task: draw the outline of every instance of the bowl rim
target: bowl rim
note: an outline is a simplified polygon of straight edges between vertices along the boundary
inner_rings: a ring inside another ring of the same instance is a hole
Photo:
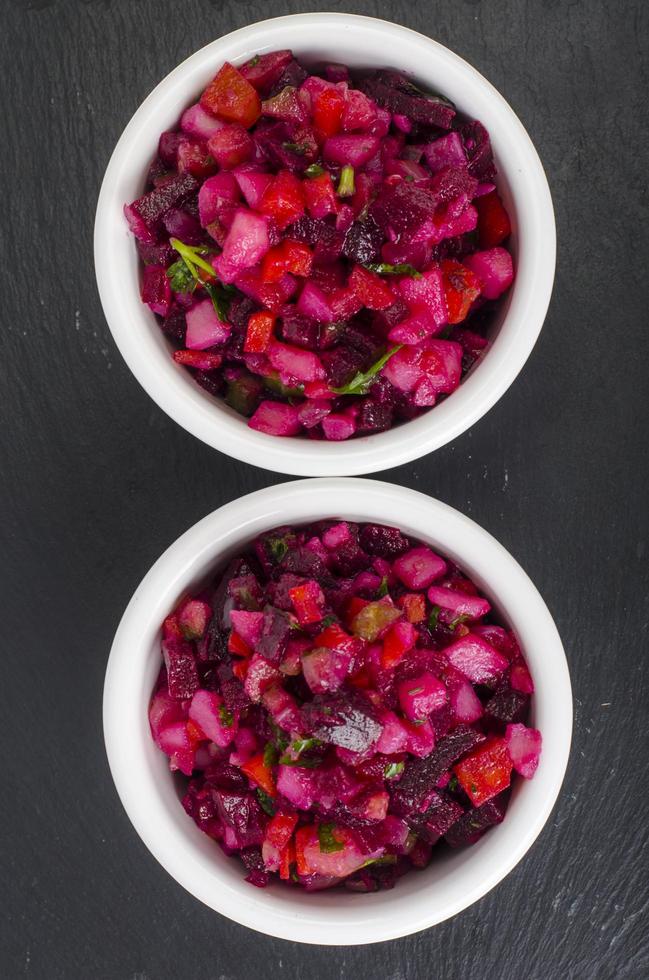
[[[106,670],[103,703],[103,721],[106,752],[118,795],[137,833],[151,853],[179,884],[210,908],[243,925],[281,939],[327,945],[352,945],[390,940],[425,929],[447,919],[478,900],[508,874],[530,848],[549,817],[561,787],[569,756],[572,726],[572,699],[569,673],[561,641],[552,617],[536,588],[510,553],[474,521],[442,502],[407,488],[364,479],[322,478],[273,485],[223,505],[182,534],[153,565],[132,596],[116,632]],[[302,523],[328,516],[381,521],[398,525],[455,559],[481,584],[492,576],[486,592],[506,613],[506,617],[520,639],[536,683],[533,721],[543,731],[544,749],[534,780],[519,780],[505,820],[471,848],[452,854],[458,868],[450,873],[434,861],[422,875],[406,875],[393,891],[353,896],[342,891],[305,894],[278,886],[258,891],[245,882],[237,864],[224,856],[185,814],[173,792],[165,758],[153,745],[145,713],[156,671],[155,651],[159,642],[160,624],[183,592],[234,549],[265,529],[288,522]]]
[[[97,283],[104,314],[116,344],[132,373],[151,398],[175,421],[202,441],[234,458],[274,471],[301,476],[358,475],[391,468],[422,456],[446,444],[474,424],[500,399],[524,366],[540,333],[552,293],[556,253],[556,231],[551,195],[540,159],[526,130],[503,96],[472,66],[442,44],[408,28],[377,18],[337,13],[305,13],[268,19],[240,28],[205,45],[172,70],[140,104],[118,140],[107,167],[98,198],[94,235],[94,252]],[[123,203],[119,190],[141,132],[159,113],[159,108],[182,92],[185,104],[196,90],[195,77],[220,59],[244,60],[251,52],[296,43],[295,38],[320,30],[354,32],[400,53],[399,61],[410,65],[418,55],[429,64],[431,57],[450,79],[449,94],[457,99],[455,87],[461,84],[487,124],[493,141],[502,143],[498,155],[500,173],[511,162],[510,185],[514,176],[521,190],[513,194],[525,231],[525,276],[519,264],[509,306],[496,339],[487,356],[450,397],[417,418],[380,433],[336,443],[269,436],[248,428],[246,421],[202,390],[169,356],[162,336],[152,337],[151,315],[126,282],[135,250],[122,215]]]

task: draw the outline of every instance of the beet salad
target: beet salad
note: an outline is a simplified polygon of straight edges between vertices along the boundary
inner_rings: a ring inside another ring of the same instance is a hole
[[[379,432],[422,413],[452,393],[487,346],[486,331],[495,303],[513,282],[513,263],[506,246],[511,223],[494,183],[496,173],[488,133],[480,122],[462,117],[445,97],[422,91],[403,74],[388,69],[357,73],[334,63],[313,75],[286,49],[256,56],[238,68],[225,62],[195,104],[184,111],[177,128],[161,134],[144,195],[124,208],[143,263],[141,294],[174,347],[173,359],[191,372],[197,383],[247,418],[249,426],[266,434],[336,440]]]
[[[183,598],[161,627],[163,664],[149,707],[150,730],[158,747],[169,756],[171,769],[187,776],[183,807],[201,830],[243,863],[248,881],[263,888],[272,879],[313,890],[340,885],[362,893],[390,887],[408,870],[424,868],[441,849],[470,845],[504,818],[512,777],[533,777],[541,750],[541,734],[526,724],[534,684],[514,635],[493,620],[490,603],[456,565],[393,527],[330,520],[299,528],[283,527],[264,533],[205,588]]]

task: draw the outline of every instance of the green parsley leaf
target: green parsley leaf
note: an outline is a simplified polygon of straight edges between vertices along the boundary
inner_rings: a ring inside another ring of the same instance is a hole
[[[283,148],[290,151],[302,156],[306,154],[310,150],[309,144],[305,143],[283,142],[282,145]]]
[[[456,775],[454,773],[451,777],[447,785],[448,790],[452,792],[457,791],[458,787],[458,780]]]
[[[304,175],[310,178],[318,176],[323,174],[326,172],[325,168],[320,165],[316,163],[312,163],[304,170]]]
[[[231,301],[236,292],[234,288],[219,282],[217,283],[204,283],[204,287],[212,301],[215,310],[220,321],[226,323],[229,311]]]
[[[183,259],[180,259],[168,267],[166,274],[169,280],[172,291],[183,294],[192,293],[196,287],[197,282]]]
[[[381,263],[370,263],[366,265],[366,268],[380,275],[406,275],[411,277],[417,279],[422,277],[422,273],[418,271],[415,267],[408,263],[388,264],[390,263],[379,262]]]
[[[436,629],[441,609],[438,605],[433,605],[431,612],[428,619],[428,627],[431,631]]]
[[[285,385],[280,381],[279,376],[268,376],[263,378],[263,382],[264,386],[276,394],[287,399],[290,403],[291,399],[302,397],[304,390],[302,385],[291,387]]]
[[[340,177],[338,185],[337,192],[340,197],[349,197],[353,195],[355,191],[355,177],[353,165],[344,165],[341,170]]]
[[[319,738],[310,737],[308,738],[294,740],[288,747],[284,754],[279,759],[280,764],[290,766],[297,766],[309,768],[314,768],[321,764],[322,759],[318,758],[303,758],[303,753],[318,747],[322,746],[322,742]]]
[[[411,722],[414,726],[420,726],[426,723],[427,719],[426,717],[418,719],[417,719]]]
[[[268,816],[275,816],[275,805],[273,800],[266,792],[259,788],[257,788],[256,792],[260,806]]]
[[[333,393],[340,395],[359,395],[366,394],[371,384],[375,377],[395,353],[400,350],[403,345],[397,344],[391,348],[384,354],[365,372],[357,372],[348,384],[330,389]]]
[[[405,764],[402,760],[402,762],[393,762],[389,763],[385,766],[384,773],[384,778],[389,779],[393,778],[401,773],[404,768]]]
[[[260,61],[260,56],[261,55],[257,54],[251,58],[246,64],[246,67],[249,68],[255,67]]]
[[[263,752],[263,760],[265,768],[271,768],[278,762],[278,751],[273,742],[267,742]]]
[[[461,614],[449,623],[449,628],[453,630],[459,625],[466,622],[470,621],[470,616]]]
[[[329,615],[325,616],[320,625],[323,630],[337,623],[338,622],[337,617],[331,614],[327,614]]]
[[[321,823],[318,827],[318,835],[320,851],[323,853],[333,853],[344,849],[345,845],[343,841],[339,841],[334,835],[334,823]]]
[[[267,537],[264,542],[267,553],[269,552],[274,561],[279,564],[288,552],[288,545],[284,537]]]
[[[358,870],[372,865],[379,866],[387,866],[397,864],[397,854],[387,854],[380,857],[368,860],[362,864]]]
[[[224,727],[231,727],[234,721],[234,717],[232,713],[224,704],[220,704],[218,710],[219,718]]]
[[[189,276],[194,280],[194,289],[198,284],[205,289],[209,296],[219,319],[223,322],[227,322],[230,302],[237,290],[233,287],[217,281],[214,267],[202,257],[211,251],[205,246],[190,246],[176,238],[170,238],[170,244],[181,257],[180,262],[184,263],[187,273],[182,271],[178,261],[170,267],[173,271],[172,290],[175,282],[180,288],[175,291],[188,292]],[[206,274],[210,280],[205,279]]]
[[[384,576],[379,587],[377,591],[377,595],[380,599],[388,595],[388,581],[387,576]]]

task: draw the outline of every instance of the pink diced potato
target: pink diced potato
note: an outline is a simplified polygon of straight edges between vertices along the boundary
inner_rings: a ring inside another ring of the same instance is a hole
[[[441,577],[446,571],[447,567],[446,562],[429,548],[422,546],[411,549],[400,556],[394,561],[393,569],[398,578],[408,589],[416,591],[430,586],[434,580]]]
[[[447,700],[447,691],[445,685],[437,678],[427,671],[416,677],[406,679],[397,683],[397,693],[402,710],[408,719],[414,723],[426,717],[433,711],[443,706]]]
[[[202,226],[206,227],[223,216],[224,210],[232,210],[234,206],[240,199],[239,186],[232,173],[222,172],[205,180],[198,193],[199,219]]]
[[[408,744],[409,734],[401,721],[393,711],[384,708],[378,715],[379,720],[383,726],[381,734],[375,745],[376,751],[388,755],[401,752],[405,750]]]
[[[262,199],[265,192],[273,179],[273,176],[247,164],[234,168],[232,173],[248,205],[253,209],[257,209]]]
[[[230,335],[231,329],[230,325],[221,321],[217,314],[211,299],[207,298],[196,303],[186,314],[186,348],[193,350],[202,350],[226,343]]]
[[[516,771],[526,778],[532,778],[538,766],[542,745],[542,737],[540,731],[529,728],[522,724],[510,724],[506,726],[505,739],[509,756]]]
[[[466,154],[459,133],[451,132],[428,144],[424,148],[424,154],[431,170],[434,174],[446,166],[465,166],[467,162]]]
[[[364,165],[380,150],[380,141],[377,137],[366,135],[337,135],[325,140],[323,151],[324,159],[329,163],[341,165],[350,165],[356,168]]]
[[[288,379],[294,379],[300,382],[310,382],[325,379],[325,371],[318,355],[305,349],[282,343],[278,341],[271,341],[267,351],[268,357],[273,368]]]
[[[473,271],[480,281],[482,288],[482,293],[486,299],[496,299],[509,288],[513,281],[514,274],[511,254],[504,248],[497,246],[490,249],[466,256],[463,260],[464,264]]]
[[[244,689],[249,698],[255,702],[260,702],[263,692],[273,684],[280,679],[280,673],[278,669],[258,654],[254,654],[250,661],[244,684]]]
[[[349,438],[356,432],[356,423],[351,415],[340,413],[330,413],[322,420],[322,428],[326,439],[332,441],[341,441]]]
[[[213,260],[213,265],[223,282],[232,283],[241,271],[256,265],[270,248],[269,227],[269,219],[248,210],[238,209],[224,243],[222,254]]]
[[[463,674],[474,684],[480,684],[492,682],[504,672],[509,665],[508,659],[496,650],[480,636],[470,632],[444,649],[444,653],[449,663]]]
[[[473,687],[466,677],[458,671],[449,668],[445,675],[450,704],[458,721],[470,724],[478,720],[483,714],[482,704]]]
[[[181,128],[184,132],[201,140],[207,141],[212,136],[219,130],[224,127],[225,123],[206,111],[198,102],[188,108],[182,115],[180,123]]]
[[[238,721],[238,713],[228,713],[222,697],[215,692],[200,689],[194,694],[189,710],[189,717],[204,734],[209,739],[219,746],[224,748],[231,744],[237,729]],[[225,724],[229,714],[232,714],[232,724]]]
[[[301,428],[297,408],[291,405],[272,401],[262,401],[248,423],[249,427],[269,435],[282,436],[288,437],[298,434]]]
[[[230,612],[230,619],[233,629],[244,641],[249,646],[254,650],[256,646],[261,638],[264,619],[264,614],[260,612],[233,609]]]
[[[490,603],[484,598],[461,591],[439,586],[431,586],[428,591],[428,599],[432,604],[451,611],[458,616],[465,616],[471,619],[479,619],[487,614],[491,608]]]
[[[435,735],[430,721],[426,720],[423,724],[414,724],[408,721],[403,722],[408,734],[408,738],[406,748],[407,751],[421,758],[428,756],[435,746]]]
[[[170,758],[170,770],[175,771],[179,770],[189,777],[193,771],[195,759],[194,745],[187,731],[187,726],[185,722],[174,722],[160,732],[158,743],[161,750]]]

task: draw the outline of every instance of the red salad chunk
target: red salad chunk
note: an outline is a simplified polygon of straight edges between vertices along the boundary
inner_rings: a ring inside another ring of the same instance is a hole
[[[324,519],[306,527],[280,527],[263,533],[198,592],[183,597],[162,624],[162,666],[148,710],[152,739],[184,782],[183,808],[202,831],[245,866],[247,881],[260,888],[275,880],[310,891],[342,886],[356,892],[391,888],[404,873],[425,867],[444,848],[467,846],[504,819],[512,780],[533,778],[541,757],[542,733],[526,724],[534,685],[515,636],[492,618],[491,604],[453,562],[392,526]]]
[[[123,209],[143,263],[141,298],[157,318],[175,359],[212,397],[222,398],[258,432],[279,437],[339,441],[371,435],[412,419],[451,396],[474,363],[486,355],[492,314],[515,278],[508,243],[512,228],[496,179],[489,135],[480,122],[463,117],[443,96],[426,94],[404,75],[392,70],[354,71],[339,63],[308,71],[288,49],[256,55],[242,65],[222,64],[196,102],[184,110],[176,127],[161,133],[144,194]]]

